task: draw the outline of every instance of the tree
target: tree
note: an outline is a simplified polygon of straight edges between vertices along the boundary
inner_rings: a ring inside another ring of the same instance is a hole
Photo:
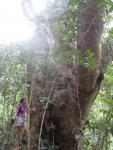
[[[63,66],[62,64],[60,67],[60,72],[57,68],[58,62],[52,66],[51,63],[48,65],[42,65],[43,71],[42,69],[43,75],[40,75],[39,71],[36,67],[37,61],[38,56],[34,57],[30,57],[36,62],[27,64],[28,72],[28,80],[29,84],[28,88],[29,102],[31,107],[35,107],[35,113],[30,114],[31,118],[30,122],[31,126],[31,141],[35,150],[37,147],[37,137],[33,138],[36,132],[39,134],[39,139],[38,146],[39,150],[42,144],[43,145],[46,140],[49,144],[55,148],[56,144],[61,150],[70,150],[74,149],[77,150],[83,149],[82,144],[82,140],[83,134],[82,130],[87,120],[87,116],[100,88],[101,83],[103,79],[103,73],[101,63],[101,50],[100,46],[103,29],[103,21],[104,13],[105,1],[101,0],[100,1],[93,0],[82,1],[84,2],[76,1],[79,6],[79,12],[77,31],[77,43],[76,50],[74,50],[66,42],[66,46],[70,50],[64,48],[64,53],[68,51],[71,56],[66,58],[67,64]],[[62,53],[56,53],[54,58],[58,55],[62,56]],[[67,29],[68,22],[65,22],[65,26]],[[48,59],[48,56],[44,56],[44,58]],[[58,42],[62,42],[60,38]],[[46,59],[45,62],[50,63]],[[73,3],[77,3],[74,0]],[[54,32],[53,35],[55,37]],[[50,71],[48,74],[48,70]],[[53,62],[53,56],[52,59]],[[43,103],[40,102],[43,101]]]

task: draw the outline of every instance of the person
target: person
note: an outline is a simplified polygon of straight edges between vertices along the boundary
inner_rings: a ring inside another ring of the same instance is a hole
[[[22,144],[27,144],[27,125],[26,114],[28,110],[28,108],[25,101],[25,98],[21,98],[19,105],[18,105],[16,114],[15,119],[15,125],[18,129],[17,133],[18,135],[18,142],[20,146],[22,142]],[[21,138],[22,133],[22,129],[24,131],[23,138]]]

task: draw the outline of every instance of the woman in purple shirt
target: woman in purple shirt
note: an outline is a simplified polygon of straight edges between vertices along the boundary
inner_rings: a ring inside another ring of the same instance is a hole
[[[26,117],[26,113],[28,109],[25,101],[25,98],[22,98],[20,101],[20,102],[17,108],[16,119],[16,127],[18,127],[18,139],[19,145],[22,141],[22,144],[27,144],[26,140],[27,130],[27,124]],[[21,139],[22,129],[24,129],[24,135],[23,139]]]

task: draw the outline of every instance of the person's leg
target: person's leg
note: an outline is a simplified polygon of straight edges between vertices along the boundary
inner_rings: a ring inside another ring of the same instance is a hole
[[[18,142],[21,138],[21,127],[19,125],[18,130]]]
[[[21,138],[21,126],[18,126],[18,144],[20,144]]]
[[[27,129],[26,123],[25,119],[22,125],[24,134],[23,132],[23,136],[22,140],[21,140],[23,144],[27,144]]]
[[[21,144],[21,140],[22,128],[22,121],[20,117],[17,117],[16,124],[17,128],[17,132],[18,144],[20,145]]]
[[[27,128],[24,127],[24,139],[27,140]]]

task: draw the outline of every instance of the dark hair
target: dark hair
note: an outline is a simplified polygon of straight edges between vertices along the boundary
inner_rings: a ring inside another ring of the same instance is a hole
[[[20,101],[20,103],[23,103],[25,99],[26,98],[21,98]]]

